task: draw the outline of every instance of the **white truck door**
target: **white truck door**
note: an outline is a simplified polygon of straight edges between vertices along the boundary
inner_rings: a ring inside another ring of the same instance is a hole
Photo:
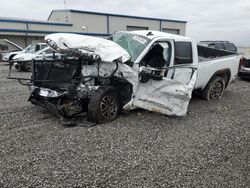
[[[186,115],[187,109],[196,80],[197,74],[197,69],[194,63],[192,49],[192,42],[186,43],[178,43],[171,41],[166,41],[162,42],[155,42],[149,51],[142,60],[140,69],[140,73],[137,90],[134,93],[132,104],[134,108],[140,108],[173,116],[182,116]],[[154,56],[151,52],[155,45],[160,45],[163,49],[163,51],[158,47],[158,56],[161,50],[163,54],[162,57],[166,63],[166,65],[161,67],[156,67],[161,65],[161,59],[156,57],[147,57],[150,56]],[[157,61],[155,68],[153,61]],[[178,47],[179,47],[188,49],[178,49]]]

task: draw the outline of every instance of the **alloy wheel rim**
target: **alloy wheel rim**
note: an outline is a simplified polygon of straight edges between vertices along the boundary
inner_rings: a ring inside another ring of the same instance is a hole
[[[223,86],[221,82],[216,82],[213,86],[212,90],[211,88],[210,97],[212,99],[216,99],[220,97],[222,93],[223,89]]]
[[[101,101],[100,107],[101,111],[101,113],[105,119],[114,119],[116,117],[117,111],[118,110],[116,100],[115,101],[114,97],[108,95],[104,97],[103,98]]]

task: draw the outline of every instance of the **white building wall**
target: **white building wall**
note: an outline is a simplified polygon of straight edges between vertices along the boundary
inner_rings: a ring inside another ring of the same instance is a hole
[[[71,16],[71,21],[73,24],[73,29],[75,32],[79,32],[96,33],[107,33],[107,17],[102,15],[89,14],[79,13],[72,13]],[[82,29],[83,25],[85,28],[85,30]]]
[[[15,35],[9,36],[11,35],[0,35],[0,39],[7,39],[15,43],[24,48],[25,47],[29,44],[31,44],[39,42],[44,42],[44,36],[29,36],[27,37],[23,35],[21,36],[20,34],[19,36],[17,35],[13,36]]]
[[[147,27],[151,30],[160,30],[160,28],[167,29],[178,29],[180,35],[186,35],[186,23],[172,21],[168,21],[164,20],[162,21],[155,19],[139,18],[119,16],[114,15],[93,13],[77,12],[66,10],[65,13],[62,9],[62,11],[54,11],[49,18],[49,21],[65,21],[65,16],[67,16],[67,19],[73,24],[72,31],[75,32],[98,33],[107,34],[109,29],[109,34],[111,34],[116,31],[127,30],[127,26]],[[82,29],[83,25],[85,28],[85,30]],[[109,20],[107,22],[107,15]],[[109,28],[107,27],[109,23]]]
[[[166,29],[179,29],[180,33],[178,34],[185,36],[186,34],[186,25],[185,23],[171,22],[166,21],[162,21],[161,27]]]
[[[29,30],[34,30],[47,31],[68,32],[72,32],[73,30],[72,31],[72,26],[56,25],[51,25],[35,24],[30,24],[29,22],[28,26]]]
[[[133,26],[144,27],[148,27],[150,31],[151,30],[159,30],[160,28],[160,21],[154,20],[138,19],[132,18],[118,17],[110,16],[109,19],[110,32],[111,34],[115,32],[116,31],[125,31],[127,30],[127,26]]]
[[[67,11],[53,11],[50,16],[49,19],[49,21],[60,22],[67,22],[71,23],[71,12]]]
[[[27,27],[25,23],[21,23],[11,22],[0,22],[0,29],[19,29],[26,30]]]

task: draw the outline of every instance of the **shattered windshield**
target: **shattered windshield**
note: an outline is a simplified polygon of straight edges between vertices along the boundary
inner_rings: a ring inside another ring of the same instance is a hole
[[[129,53],[132,58],[132,59],[130,60],[134,62],[146,47],[150,41],[148,38],[138,35],[131,33],[116,33],[112,36],[112,40],[123,48]]]

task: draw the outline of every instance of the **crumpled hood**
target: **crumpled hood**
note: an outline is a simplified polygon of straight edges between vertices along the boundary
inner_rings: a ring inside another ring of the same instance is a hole
[[[55,34],[51,34],[46,36],[45,39],[48,45],[59,52],[62,52],[59,50],[75,49],[79,50],[83,53],[88,53],[100,56],[101,60],[111,62],[119,58],[121,58],[121,62],[125,62],[132,58],[131,57],[126,50],[114,42],[109,40],[98,37],[94,37],[82,35],[75,34],[61,33],[57,33]]]

